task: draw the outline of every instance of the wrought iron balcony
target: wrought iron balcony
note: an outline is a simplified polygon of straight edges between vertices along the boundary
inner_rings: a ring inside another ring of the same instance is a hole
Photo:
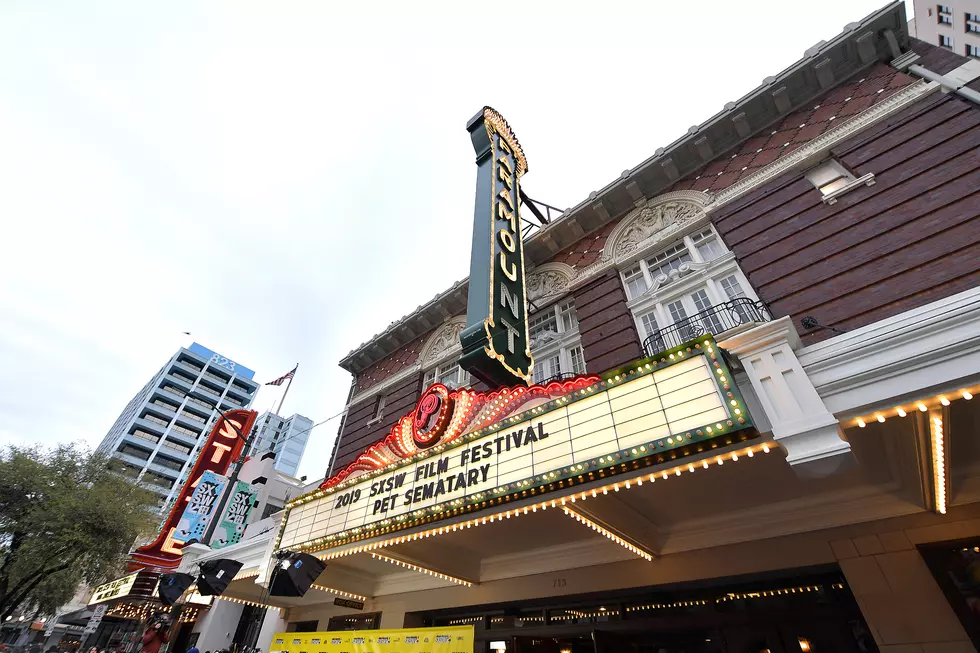
[[[764,302],[743,298],[738,298],[717,305],[679,321],[650,335],[644,342],[644,349],[647,356],[653,356],[709,333],[715,336],[741,325],[756,322],[767,322],[772,320],[771,311]]]
[[[579,374],[568,372],[560,372],[534,384],[538,385],[545,386],[553,382],[560,382],[580,376]]]

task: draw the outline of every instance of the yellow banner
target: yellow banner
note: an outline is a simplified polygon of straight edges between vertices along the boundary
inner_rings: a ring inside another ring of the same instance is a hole
[[[474,653],[474,630],[472,626],[455,626],[453,627],[377,630],[317,632],[308,633],[279,633],[274,635],[269,653]]]

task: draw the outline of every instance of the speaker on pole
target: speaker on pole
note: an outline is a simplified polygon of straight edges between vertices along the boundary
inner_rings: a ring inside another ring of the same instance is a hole
[[[230,559],[208,560],[200,565],[200,575],[197,581],[198,591],[202,596],[221,595],[237,573],[241,570],[243,563]]]
[[[158,587],[158,595],[160,599],[164,604],[169,606],[174,604],[180,597],[194,582],[194,576],[184,573],[173,573],[161,575]]]
[[[273,573],[270,585],[270,596],[303,597],[315,581],[326,567],[325,563],[314,556],[304,553],[288,551],[282,551],[277,554],[279,561]]]

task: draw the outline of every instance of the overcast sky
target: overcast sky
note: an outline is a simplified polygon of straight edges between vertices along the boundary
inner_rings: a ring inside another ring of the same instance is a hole
[[[464,123],[486,103],[501,111],[515,129],[529,160],[524,187],[530,196],[561,208],[573,206],[620,174],[802,57],[806,49],[882,6],[882,0],[825,0],[821,3],[725,2],[589,2],[459,3],[188,3],[72,2],[0,2],[0,443],[85,441],[95,447],[129,400],[178,347],[195,340],[255,370],[262,383],[301,365],[284,409],[318,421],[342,411],[351,377],[336,365],[347,352],[467,274],[476,166]],[[300,473],[322,477],[339,422],[334,420],[314,430]],[[253,408],[268,410],[282,389],[261,390]]]

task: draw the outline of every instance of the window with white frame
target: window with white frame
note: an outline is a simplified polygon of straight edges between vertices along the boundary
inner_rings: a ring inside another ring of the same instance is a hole
[[[691,239],[701,257],[702,261],[707,262],[711,261],[719,257],[725,253],[725,248],[720,242],[713,230],[709,228],[691,236]]]
[[[424,386],[428,387],[437,382],[442,384],[451,389],[469,385],[470,381],[469,374],[460,368],[458,361],[448,361],[429,370],[425,373],[424,382]]]
[[[656,252],[653,256],[643,259],[621,273],[628,299],[634,300],[642,296],[655,284],[655,280],[661,275],[669,276],[671,271],[677,270],[685,263],[709,263],[723,256],[728,251],[712,227],[708,226],[666,249]]]
[[[585,360],[578,332],[578,323],[573,299],[566,299],[531,316],[529,320],[529,330],[532,352],[535,361],[532,376],[533,383],[539,383],[560,375],[585,373]]]
[[[850,182],[854,181],[854,176],[838,162],[832,159],[829,159],[807,171],[805,175],[808,180],[825,196],[829,195],[847,186]]]
[[[383,392],[377,395],[375,399],[375,404],[373,416],[371,420],[369,420],[369,424],[379,422],[383,417],[386,398]]]
[[[736,262],[713,229],[709,227],[685,237],[683,241],[642,259],[636,264],[622,271],[622,278],[641,337],[651,352],[662,351],[696,338],[705,333],[720,334],[742,324],[760,319],[754,303],[757,299],[739,270]],[[678,265],[676,261],[693,261],[700,274],[672,278],[669,283],[656,284],[656,292],[649,292],[654,280],[665,266]]]
[[[953,23],[953,11],[951,7],[944,5],[937,5],[937,16],[939,24],[952,25]]]

